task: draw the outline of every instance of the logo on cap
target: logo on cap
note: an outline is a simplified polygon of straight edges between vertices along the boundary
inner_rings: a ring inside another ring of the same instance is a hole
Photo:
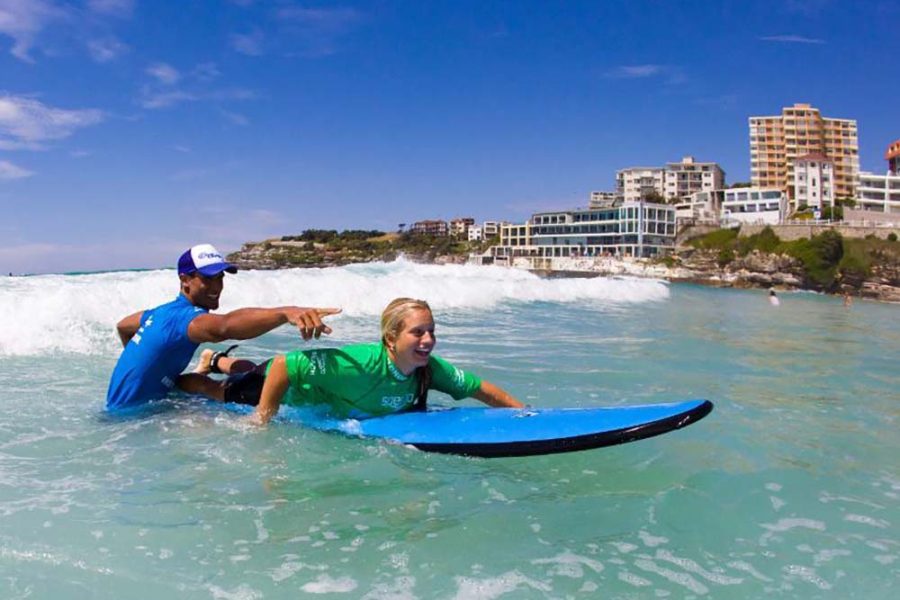
[[[209,244],[201,244],[193,247],[182,254],[178,262],[178,274],[191,274],[197,272],[204,276],[211,277],[226,271],[233,274],[237,272],[237,267],[225,261],[223,257],[216,248]]]

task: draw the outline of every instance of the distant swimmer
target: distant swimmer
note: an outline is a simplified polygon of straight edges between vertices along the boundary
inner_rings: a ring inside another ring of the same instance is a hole
[[[780,304],[780,300],[777,295],[774,289],[773,289],[769,291],[769,296],[768,298],[771,305],[775,306],[779,306]]]
[[[853,302],[852,296],[851,296],[849,292],[845,292],[843,296],[843,305],[848,308],[852,306]]]
[[[332,332],[322,321],[323,317],[340,313],[339,308],[307,308],[295,306],[272,308],[243,308],[221,315],[215,315],[208,312],[218,308],[226,272],[234,275],[238,268],[228,263],[211,244],[199,244],[184,252],[179,259],[177,268],[180,285],[180,294],[171,302],[127,316],[117,324],[117,331],[124,348],[112,373],[107,394],[106,409],[134,406],[164,397],[179,384],[179,378],[200,343],[255,338],[288,322],[296,326],[305,341]]]
[[[248,363],[204,349],[197,372],[183,376],[182,388],[187,392],[203,394],[215,400],[257,406],[254,421],[264,425],[278,412],[280,405],[324,405],[333,416],[360,419],[425,408],[428,389],[435,389],[457,399],[472,397],[492,407],[520,408],[524,405],[500,387],[452,365],[432,353],[436,344],[435,325],[431,309],[425,301],[408,298],[397,298],[386,307],[381,318],[381,342],[291,352],[262,363],[249,372],[237,362]],[[215,380],[205,376],[208,372],[229,374],[227,379]]]

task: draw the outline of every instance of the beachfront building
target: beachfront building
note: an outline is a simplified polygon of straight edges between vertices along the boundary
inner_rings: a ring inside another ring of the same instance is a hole
[[[616,171],[616,195],[620,197],[626,202],[634,202],[642,200],[653,194],[657,194],[664,198],[664,181],[665,169],[654,167],[632,167]]]
[[[855,216],[863,216],[862,220],[867,220],[876,214],[889,215],[898,215],[885,217],[890,220],[900,218],[900,139],[889,145],[885,158],[888,163],[888,171],[884,174],[879,174],[868,172],[860,172],[857,190],[856,207],[871,214],[862,215],[858,212]]]
[[[692,194],[696,192],[710,192],[714,190],[722,190],[725,186],[725,173],[717,163],[711,162],[699,163],[691,156],[685,156],[680,163],[667,163],[664,173],[664,197],[668,199],[674,198],[685,200]]]
[[[857,124],[855,120],[822,117],[819,110],[807,104],[796,104],[782,109],[782,114],[775,116],[754,116],[749,118],[751,165],[751,181],[754,188],[776,188],[784,191],[790,200],[795,200],[796,196],[794,167],[797,159],[812,154],[824,155],[833,162],[834,180],[834,198],[854,197],[859,170],[858,141]]]
[[[592,191],[590,195],[589,206],[591,208],[602,208],[614,205],[616,201],[621,200],[621,196],[617,192],[609,191]]]
[[[481,226],[470,226],[468,230],[468,241],[479,241],[496,237],[500,234],[501,223],[497,221],[484,221]]]
[[[475,222],[474,218],[468,217],[456,218],[450,221],[449,228],[450,235],[454,237],[463,239],[467,238],[468,231],[469,227],[473,226]]]
[[[860,172],[857,190],[856,208],[874,213],[883,213],[895,215],[900,219],[900,172],[879,174],[868,172]]]
[[[804,207],[808,207],[818,211],[835,205],[834,182],[834,162],[820,154],[810,154],[793,160],[794,181],[793,182],[794,196],[790,201],[790,208],[795,211]]]
[[[724,190],[721,212],[721,220],[724,225],[729,225],[736,222],[750,224],[768,224],[772,225],[781,223],[785,218],[788,208],[787,196],[781,189],[749,187],[751,188],[735,188]]]
[[[448,222],[441,220],[425,220],[413,223],[410,229],[413,233],[417,233],[443,237],[448,235],[449,231]]]
[[[691,194],[684,200],[674,205],[676,216],[676,221],[679,226],[691,224],[719,224],[725,190],[718,189],[709,191],[698,191]]]
[[[536,257],[546,258],[559,257],[589,257],[612,256],[651,257],[669,253],[675,246],[675,210],[673,206],[640,201],[625,202],[618,206],[537,213],[524,225],[502,225],[500,245],[491,249],[495,258]]]
[[[482,229],[484,238],[487,239],[498,236],[500,231],[501,222],[495,221],[484,221],[482,225]]]
[[[504,246],[512,248],[523,248],[531,246],[531,222],[529,221],[523,224],[513,224],[505,223],[500,226],[499,234],[500,236],[500,246]]]

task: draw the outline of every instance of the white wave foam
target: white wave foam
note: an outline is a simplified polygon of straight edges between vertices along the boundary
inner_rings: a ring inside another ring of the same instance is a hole
[[[400,260],[392,263],[377,263],[325,269],[295,269],[276,271],[245,271],[227,278],[221,311],[250,306],[304,305],[341,307],[347,316],[368,317],[379,315],[384,306],[395,297],[408,296],[427,299],[435,310],[481,310],[518,302],[578,303],[599,308],[667,299],[669,292],[665,283],[654,280],[591,278],[587,279],[543,279],[522,270],[464,265],[422,265]],[[166,302],[178,294],[178,281],[173,270],[121,272],[83,275],[54,275],[0,279],[0,356],[25,356],[64,352],[83,354],[114,355],[120,349],[114,323],[128,314]]]

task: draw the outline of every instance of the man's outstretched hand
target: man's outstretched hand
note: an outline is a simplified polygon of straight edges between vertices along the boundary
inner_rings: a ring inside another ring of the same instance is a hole
[[[332,329],[323,322],[322,318],[340,313],[343,310],[339,308],[320,308],[298,307],[291,307],[284,312],[289,323],[297,327],[300,334],[304,340],[308,340],[312,338],[318,339],[323,333],[327,335],[331,333]]]

